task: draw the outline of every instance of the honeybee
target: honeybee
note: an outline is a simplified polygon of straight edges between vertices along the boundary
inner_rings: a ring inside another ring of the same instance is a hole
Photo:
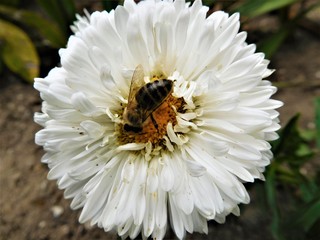
[[[149,115],[156,129],[158,129],[158,125],[152,115],[152,114],[164,101],[169,95],[172,91],[173,87],[173,81],[165,79],[157,80],[147,83],[144,82],[144,70],[142,65],[138,65],[135,70],[132,77],[128,100],[128,104],[123,113],[124,127],[124,131],[132,131],[136,133],[142,132],[143,127],[143,123],[148,119]]]

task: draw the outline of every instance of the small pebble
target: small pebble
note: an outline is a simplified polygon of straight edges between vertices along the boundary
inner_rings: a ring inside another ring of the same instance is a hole
[[[38,228],[45,228],[47,224],[46,221],[43,221],[39,222],[38,226],[40,227]]]
[[[60,217],[63,213],[64,211],[63,207],[56,205],[51,208],[51,212],[52,212],[54,217],[56,218]]]
[[[90,221],[84,223],[84,228],[87,230],[89,230],[93,228],[93,227],[90,223]]]
[[[307,124],[307,128],[310,129],[315,129],[316,127],[316,126],[315,122],[308,122]]]
[[[40,189],[43,190],[47,190],[48,185],[48,181],[44,180],[46,181],[42,181],[40,185]]]
[[[13,180],[12,180],[16,186],[21,179],[21,172],[16,172],[18,173],[15,173],[12,177]]]
[[[59,232],[64,236],[68,235],[70,232],[70,227],[67,225],[61,225],[63,226],[59,227]]]

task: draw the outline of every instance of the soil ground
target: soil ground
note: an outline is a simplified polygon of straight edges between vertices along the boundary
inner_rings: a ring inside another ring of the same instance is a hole
[[[41,156],[44,154],[43,150],[34,144],[34,134],[41,128],[33,122],[33,113],[40,110],[40,102],[39,93],[30,85],[24,83],[14,76],[9,75],[1,79],[0,92],[0,240],[7,240],[42,240],[69,239],[73,240],[118,239],[115,233],[106,233],[101,229],[78,224],[79,211],[73,211],[69,208],[70,200],[63,199],[63,192],[57,189],[55,182],[45,179],[48,171],[47,166],[40,163]],[[278,69],[271,79],[279,85],[283,86],[273,98],[281,100],[286,104],[280,109],[282,125],[297,112],[301,113],[300,125],[305,128],[314,129],[314,100],[316,96],[320,96],[320,40],[303,31],[298,31],[294,39],[282,47],[273,58],[271,67]],[[226,224],[220,225],[210,221],[208,238],[199,234],[187,235],[187,239],[220,239],[224,240],[235,239],[265,240],[272,239],[268,226],[269,222],[269,216],[262,212],[255,192],[249,185],[249,191],[251,198],[251,203],[247,206],[241,206],[241,217],[228,216]],[[174,234],[169,230],[165,239],[175,239]],[[319,166],[319,159],[314,159],[315,166]]]

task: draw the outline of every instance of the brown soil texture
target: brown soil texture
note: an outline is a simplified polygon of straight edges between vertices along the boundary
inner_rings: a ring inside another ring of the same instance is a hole
[[[44,153],[42,149],[34,144],[34,135],[41,128],[32,121],[34,112],[40,111],[40,102],[39,93],[30,85],[24,83],[15,77],[7,74],[8,76],[2,77],[0,89],[0,234],[0,240],[43,240],[66,239],[78,240],[109,239],[119,239],[115,233],[106,233],[100,228],[78,224],[79,211],[72,211],[69,206],[70,200],[63,199],[63,192],[57,188],[56,183],[45,178],[48,172],[47,166],[40,162],[41,157]],[[282,86],[274,98],[282,100],[285,104],[280,110],[282,123],[284,123],[297,112],[301,113],[301,126],[310,129],[314,129],[314,98],[320,95],[320,43],[318,39],[300,30],[293,40],[283,46],[274,57],[271,67],[277,69],[272,78],[273,81]],[[251,203],[246,206],[241,206],[241,217],[228,216],[225,224],[220,225],[212,221],[209,225],[209,232],[208,236],[197,234],[188,234],[186,239],[246,239],[255,240],[262,239],[267,240],[273,237],[268,229],[270,222],[270,215],[262,211],[256,191],[249,185],[249,191],[251,198]],[[165,239],[177,239],[169,229]],[[319,166],[319,159],[315,159],[314,166]]]

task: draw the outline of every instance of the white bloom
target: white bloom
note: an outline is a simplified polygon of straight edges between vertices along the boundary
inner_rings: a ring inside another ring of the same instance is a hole
[[[206,18],[208,8],[202,5],[201,1],[195,1],[191,6],[183,0],[171,1],[147,1],[136,4],[131,0],[126,0],[123,5],[110,12],[95,12],[86,18],[79,18],[73,29],[76,33],[70,38],[66,48],[60,50],[61,66],[53,69],[46,78],[36,79],[34,87],[40,91],[43,100],[42,113],[35,114],[35,121],[44,127],[36,135],[36,143],[43,146],[46,152],[42,159],[50,168],[48,179],[57,179],[59,188],[65,189],[65,197],[73,199],[71,205],[73,209],[83,208],[79,222],[90,221],[107,231],[115,229],[120,236],[134,238],[141,232],[143,237],[164,238],[168,221],[179,239],[183,238],[186,231],[208,233],[207,221],[212,219],[222,224],[229,213],[239,214],[238,203],[249,203],[249,196],[242,182],[253,182],[255,178],[263,179],[262,173],[272,157],[268,141],[278,138],[275,131],[279,129],[277,108],[281,106],[281,102],[269,98],[277,91],[265,78],[273,72],[267,68],[268,62],[262,53],[255,53],[255,45],[249,45],[245,42],[246,32],[239,32],[239,14],[230,15],[221,11],[215,12]],[[155,77],[174,80],[173,92],[153,114],[154,120],[160,124],[156,130],[149,116],[144,125],[142,133],[126,132],[123,128],[123,111],[127,104],[130,85],[134,69],[140,64],[144,67],[145,81],[153,81]]]

